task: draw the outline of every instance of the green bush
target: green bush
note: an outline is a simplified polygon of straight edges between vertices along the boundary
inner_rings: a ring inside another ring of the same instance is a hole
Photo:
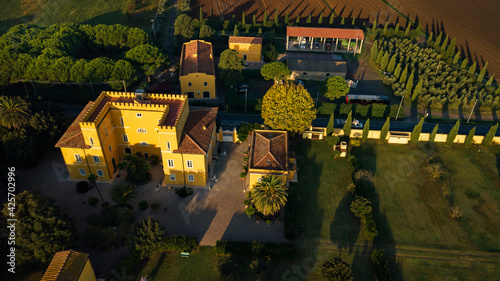
[[[98,203],[99,199],[95,197],[90,197],[90,199],[89,197],[87,201],[89,205],[90,206],[94,206]]]
[[[384,117],[387,106],[388,105],[380,104],[372,104],[372,112],[371,116],[380,118]]]
[[[138,205],[139,209],[142,211],[147,210],[149,207],[148,203],[146,202],[148,201],[142,200],[144,201],[140,201]]]
[[[190,251],[197,247],[198,245],[198,241],[196,237],[173,235],[174,236],[167,237],[165,240],[165,250],[170,251]]]
[[[345,262],[339,258],[334,258],[324,262],[319,268],[320,273],[323,278],[327,280],[338,281],[345,281],[352,280],[351,273],[351,269],[349,265]]]
[[[389,116],[392,118],[396,118],[396,115],[398,112],[399,105],[393,105],[391,106],[390,107],[390,111]],[[402,106],[397,117],[398,117],[398,119],[404,118],[404,107]]]
[[[82,194],[88,192],[89,188],[89,185],[87,181],[79,181],[77,184],[77,185],[76,189],[78,193]]]
[[[256,129],[260,129],[261,127],[261,125],[257,123],[252,124],[246,123],[242,123],[238,128],[237,133],[238,139],[243,142],[248,138],[248,134],[254,130]]]
[[[373,216],[370,212],[370,214],[365,215],[362,220],[363,220],[363,224],[364,234],[366,240],[373,241],[378,235],[375,222],[373,218]]]
[[[373,268],[373,270],[377,278],[377,280],[382,281],[391,281],[392,279],[390,274],[389,265],[389,264],[386,258],[383,250],[375,249],[371,252],[371,257],[370,262]]]
[[[337,104],[329,102],[325,102],[321,103],[317,110],[319,115],[330,115],[335,112],[335,110],[337,106]]]
[[[247,206],[249,207],[245,208],[246,215],[249,217],[250,217],[256,213],[256,209],[252,206]]]
[[[342,115],[348,115],[351,111],[353,106],[350,104],[342,103],[340,106],[339,114],[340,113]]]
[[[191,188],[187,188],[185,187],[183,188],[179,188],[175,190],[175,192],[179,197],[184,199],[192,194],[193,194],[193,190]]]
[[[280,243],[250,242],[235,242],[233,241],[217,240],[215,250],[216,254],[220,255],[241,254],[241,255],[262,257],[267,256],[271,258],[282,259],[293,259],[296,255],[296,245],[293,243]]]
[[[369,112],[370,106],[371,105],[358,105],[356,106],[356,110],[355,112],[356,116],[367,117]]]

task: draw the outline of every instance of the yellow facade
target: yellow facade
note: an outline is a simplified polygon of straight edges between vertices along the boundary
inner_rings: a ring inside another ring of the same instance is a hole
[[[83,270],[78,280],[79,281],[97,281],[97,280],[92,267],[89,260],[88,259]]]
[[[179,77],[181,88],[182,93],[189,97],[196,98],[216,98],[216,90],[215,77],[214,75],[210,75],[203,73],[191,73],[184,76]]]
[[[143,94],[142,98],[138,99],[134,93],[112,92],[103,92],[93,104],[89,104],[75,121],[81,131],[81,135],[68,135],[72,128],[71,126],[55,147],[60,147],[71,179],[87,179],[91,173],[97,175],[99,180],[111,180],[117,171],[117,166],[124,158],[127,153],[134,155],[140,153],[144,158],[149,159],[154,155],[158,157],[163,165],[166,184],[175,184],[205,186],[208,178],[208,172],[212,157],[212,151],[216,143],[215,125],[209,128],[212,132],[203,132],[207,135],[211,135],[207,151],[200,150],[193,153],[187,153],[180,148],[182,140],[183,130],[190,113],[186,95]],[[71,138],[81,137],[83,143],[74,143],[68,144]],[[170,182],[171,175],[175,175],[175,180]],[[174,163],[172,168],[169,159]]]
[[[262,39],[257,37],[237,37],[231,36],[229,40],[229,48],[238,51],[238,57],[242,58],[246,62],[260,62],[262,54]],[[256,39],[258,40],[251,40]]]
[[[73,281],[96,281],[96,277],[89,259],[89,254],[71,250],[62,251],[56,252],[42,278],[41,281],[60,281],[64,280]]]

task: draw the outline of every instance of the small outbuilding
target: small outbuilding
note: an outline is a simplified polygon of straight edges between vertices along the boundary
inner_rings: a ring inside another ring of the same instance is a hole
[[[262,55],[262,37],[252,37],[234,36],[230,36],[228,41],[229,45],[229,49],[237,50],[238,54],[238,57],[242,58],[246,62],[260,62]]]
[[[364,34],[363,30],[355,28],[324,28],[287,26],[286,50],[304,51],[311,52],[332,52],[351,53],[355,54],[361,52],[364,40]]]
[[[340,76],[345,78],[347,70],[347,65],[340,55],[329,54],[307,53],[287,52],[286,57],[288,68],[292,71],[291,78],[298,80],[309,80],[322,81],[331,76]]]

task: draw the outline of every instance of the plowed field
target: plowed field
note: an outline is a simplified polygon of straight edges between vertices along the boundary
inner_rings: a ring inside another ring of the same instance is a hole
[[[466,55],[468,60],[478,61],[479,68],[487,61],[489,61],[488,72],[500,75],[500,32],[498,32],[498,25],[500,22],[500,5],[498,0],[476,0],[468,1],[446,0],[434,1],[436,0],[388,0],[392,5],[402,12],[411,16],[414,20],[418,15],[418,21],[426,28],[426,24],[431,32],[434,28],[434,33],[439,32],[442,30],[452,38],[457,37],[457,47]]]
[[[313,17],[312,21],[316,23],[320,13],[323,13],[323,23],[327,23],[332,9],[336,16],[348,18],[365,19],[371,21],[378,17],[380,22],[385,22],[387,18],[391,22],[396,22],[398,15],[385,4],[376,0],[359,0],[355,1],[343,0],[306,0],[302,1],[294,0],[192,0],[192,7],[193,15],[198,16],[200,6],[203,10],[205,17],[210,15],[212,10],[215,16],[223,15],[225,19],[230,19],[234,14],[239,21],[244,10],[247,23],[251,22],[253,15],[256,15],[258,21],[262,21],[265,9],[267,9],[269,20],[274,20],[274,12],[277,7],[282,21],[288,11],[290,21],[294,21],[298,15],[301,19],[301,22],[305,22],[306,18],[310,15]],[[399,24],[405,24],[405,20],[399,16]],[[346,20],[346,24],[351,23]]]

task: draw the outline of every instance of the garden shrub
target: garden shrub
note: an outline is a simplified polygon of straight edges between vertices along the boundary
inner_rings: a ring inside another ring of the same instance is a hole
[[[184,199],[192,194],[193,194],[193,192],[192,188],[188,188],[184,187],[182,188],[177,188],[175,191],[175,192],[179,197]]]
[[[159,164],[159,157],[156,155],[152,155],[150,158],[151,163],[153,166],[157,166],[155,165]]]
[[[218,240],[216,243],[215,252],[219,255],[240,254],[240,255],[261,257],[268,256],[271,258],[284,259],[293,259],[296,254],[296,245],[293,243],[275,243],[255,242],[257,241],[249,242],[238,242],[232,241]]]
[[[372,112],[371,116],[380,118],[384,117],[385,112],[387,107],[387,105],[381,104],[372,104]]]
[[[340,108],[339,113],[342,115],[348,115],[351,111],[353,106],[351,105],[353,104],[349,104],[343,103],[340,105]]]
[[[354,173],[359,170],[359,164],[357,158],[353,155],[351,155],[348,159],[349,166],[349,170],[350,174],[354,176]]]
[[[324,102],[323,101],[317,110],[319,115],[330,115],[335,112],[335,110],[337,106],[337,104],[329,102]]]
[[[142,200],[144,201],[140,201],[138,205],[139,209],[142,211],[147,210],[149,207],[148,203],[146,202],[148,201]]]
[[[367,117],[369,112],[370,106],[371,105],[356,105],[356,110],[355,112],[356,116]]]
[[[378,249],[374,249],[371,254],[370,262],[373,268],[375,275],[379,281],[391,281],[392,279],[390,274],[389,265],[389,264],[386,258],[383,250]]]
[[[78,193],[82,194],[88,192],[89,188],[89,183],[86,181],[79,181],[77,184],[77,185],[76,189]]]
[[[402,106],[398,115],[398,111],[399,105],[394,105],[390,106],[390,112],[389,114],[390,118],[396,118],[396,114],[399,120],[399,118],[404,118],[404,107]]]
[[[98,203],[99,199],[95,197],[90,197],[90,199],[89,197],[87,201],[89,205],[90,206],[94,206]]]
[[[160,206],[160,204],[155,202],[156,203],[152,203],[151,205],[151,209],[155,210],[159,210]]]
[[[238,128],[237,133],[237,135],[239,140],[243,142],[248,138],[248,134],[254,130],[256,129],[260,129],[261,127],[261,125],[257,123],[251,124],[243,122]]]
[[[365,215],[362,220],[363,220],[363,225],[364,235],[366,240],[373,241],[378,235],[375,222],[372,214],[371,213],[366,215]]]
[[[247,216],[250,217],[256,213],[256,211],[255,207],[251,206],[248,206],[245,210]]]
[[[345,262],[339,258],[334,258],[329,260],[328,260],[322,264],[319,268],[320,273],[323,278],[327,280],[338,281],[345,281],[352,280],[351,273],[351,269],[349,265]]]
[[[167,237],[165,240],[165,250],[170,251],[190,251],[197,247],[198,245],[198,240],[196,237],[192,237],[180,235],[172,235],[174,236]]]

